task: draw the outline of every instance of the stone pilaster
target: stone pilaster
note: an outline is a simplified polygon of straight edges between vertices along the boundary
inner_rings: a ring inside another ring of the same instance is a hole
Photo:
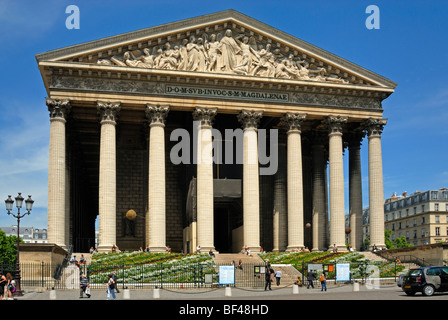
[[[325,121],[329,131],[329,187],[330,209],[330,241],[329,245],[331,249],[335,245],[340,252],[347,250],[345,243],[345,211],[344,188],[343,157],[343,148],[342,133],[344,124],[347,122],[347,117],[337,116],[330,116]]]
[[[313,215],[312,219],[313,241],[312,251],[322,251],[326,249],[327,241],[327,224],[326,193],[325,189],[326,185],[326,169],[325,146],[324,135],[318,133],[314,136],[312,149],[313,165]]]
[[[252,111],[242,110],[238,115],[238,119],[242,126],[244,134],[243,143],[243,229],[244,245],[254,251],[259,251],[260,247],[260,219],[259,196],[259,174],[258,151],[258,145],[257,130],[259,122],[262,116],[262,112],[258,111]]]
[[[100,151],[99,174],[99,242],[98,251],[107,252],[111,250],[112,246],[116,244],[116,121],[121,107],[120,103],[114,102],[105,102],[97,101],[97,108],[100,115],[101,130],[100,137]]]
[[[284,115],[282,120],[286,127],[287,133],[287,196],[288,218],[288,245],[287,250],[293,250],[304,248],[304,207],[303,197],[302,154],[301,129],[302,124],[307,114],[288,113]]]
[[[365,125],[368,137],[369,155],[369,200],[370,222],[370,242],[371,246],[376,245],[377,248],[385,248],[384,229],[384,201],[383,178],[381,140],[381,135],[384,127],[387,121],[386,119],[371,119],[366,120]]]
[[[348,137],[349,159],[349,193],[350,233],[350,244],[354,250],[360,250],[362,243],[362,211],[363,207],[362,202],[362,186],[361,163],[361,142],[364,136],[364,133],[360,131],[350,132]]]
[[[146,215],[146,244],[152,252],[165,252],[166,246],[166,186],[165,155],[165,120],[169,110],[169,106],[152,105],[146,104],[146,116],[148,120],[149,128],[149,159],[148,182],[148,211]]]
[[[193,119],[198,122],[197,143],[197,228],[197,243],[205,253],[211,250],[215,250],[214,243],[214,201],[213,178],[213,158],[212,135],[212,123],[217,113],[217,109],[201,108],[195,108],[193,115]]]
[[[46,102],[50,115],[50,130],[49,153],[48,193],[48,207],[47,222],[48,242],[56,244],[64,248],[66,247],[66,222],[66,201],[67,177],[66,173],[67,169],[66,148],[66,119],[71,107],[69,99],[55,99],[47,98]]]

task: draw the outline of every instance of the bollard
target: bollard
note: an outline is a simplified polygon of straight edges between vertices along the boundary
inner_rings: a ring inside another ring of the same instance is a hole
[[[359,290],[359,284],[356,280],[353,285],[353,290],[354,292],[358,292]]]
[[[158,288],[155,288],[153,292],[153,298],[155,299],[159,299],[160,297],[160,293]]]
[[[123,299],[130,299],[130,291],[127,287],[125,290],[124,288],[123,295]]]
[[[293,286],[293,294],[299,294],[299,286],[295,284]]]
[[[225,296],[227,297],[228,296],[232,296],[231,289],[231,287],[226,287],[225,290]]]
[[[54,288],[53,287],[50,291],[49,298],[51,300],[56,300],[56,292]]]

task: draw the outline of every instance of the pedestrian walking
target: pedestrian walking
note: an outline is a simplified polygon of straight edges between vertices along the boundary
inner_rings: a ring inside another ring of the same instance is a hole
[[[114,271],[112,277],[113,277],[114,285],[114,290],[118,293],[120,293],[119,288],[118,290],[117,279],[117,273],[118,272]]]
[[[320,279],[319,280],[321,284],[321,291],[324,291],[325,288],[325,291],[327,291],[326,280],[325,272],[324,274],[323,272],[320,276]]]
[[[270,291],[271,289],[272,291],[271,287],[271,270],[268,268],[266,268],[265,275],[265,288],[264,290],[266,291],[268,287]]]
[[[314,290],[313,280],[314,282],[315,276],[315,275],[311,269],[308,273],[307,278],[308,282],[307,289],[309,289],[310,285]]]
[[[7,282],[6,278],[1,272],[0,274],[0,299],[3,299],[6,290],[5,290]]]
[[[109,279],[107,283],[107,299],[109,300],[111,296],[115,300],[116,298],[114,289],[115,287],[115,281],[113,279],[112,275],[108,275]]]
[[[90,289],[89,284],[87,277],[84,274],[81,276],[80,287],[80,298],[84,298],[83,297],[84,292],[89,299],[91,295],[90,293]]]
[[[280,282],[282,274],[281,270],[277,270],[275,273],[276,283],[278,287],[280,284]]]

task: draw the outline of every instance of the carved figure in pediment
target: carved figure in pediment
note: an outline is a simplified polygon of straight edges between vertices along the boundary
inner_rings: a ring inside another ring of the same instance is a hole
[[[257,55],[258,60],[255,60],[254,63],[256,65],[253,71],[252,70],[252,75],[259,75],[269,77],[274,77],[275,73],[275,68],[274,64],[275,60],[274,56],[270,50],[272,45],[268,43],[265,49],[262,49],[258,51],[256,55]]]
[[[164,69],[175,70],[178,68],[179,61],[180,57],[179,47],[175,45],[174,49],[171,49],[171,45],[168,41],[164,46],[165,51],[163,53],[159,63],[160,68]]]
[[[200,38],[196,41],[195,36],[191,36],[190,41],[187,45],[188,61],[186,70],[191,71],[206,71],[206,66],[207,54],[205,51],[202,38]]]
[[[237,63],[236,59],[238,54],[240,54],[241,49],[232,36],[232,32],[229,28],[225,33],[225,35],[220,42],[221,46],[222,58],[222,62],[221,71],[228,72],[232,72]]]
[[[294,69],[289,67],[288,64],[288,60],[285,59],[280,62],[276,63],[275,76],[277,78],[291,79],[292,78],[298,78],[298,71],[294,70]]]
[[[156,50],[156,54],[154,60],[154,68],[161,68],[161,61],[163,57],[163,52],[162,48],[157,48],[159,49],[153,48]]]
[[[253,66],[253,62],[256,58],[257,60],[257,54],[256,50],[257,48],[256,43],[254,37],[250,37],[250,38],[244,35],[240,35],[235,38],[235,39],[238,45],[240,46],[242,54],[242,60],[239,62],[238,69],[241,69],[241,66],[248,66],[246,73],[246,74],[253,70],[248,69]]]
[[[180,55],[179,59],[180,59],[178,67],[178,70],[185,70],[187,69],[188,59],[188,54],[187,49],[188,39],[183,39],[180,46],[179,51],[179,55]]]
[[[139,66],[145,68],[153,68],[154,64],[154,56],[151,55],[149,49],[147,48],[146,47],[143,51],[144,54],[136,59],[142,62],[141,63]]]
[[[218,70],[218,59],[222,53],[220,40],[221,38],[221,34],[215,35],[217,34],[211,34],[209,39],[208,40],[206,36],[205,38],[205,42],[204,46],[208,53],[207,70],[208,71],[213,72],[217,70]]]

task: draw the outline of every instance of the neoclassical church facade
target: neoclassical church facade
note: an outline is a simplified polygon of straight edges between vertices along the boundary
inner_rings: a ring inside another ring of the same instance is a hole
[[[238,252],[245,246],[255,250],[327,250],[335,245],[341,250],[346,250],[346,238],[343,151],[349,154],[349,177],[350,241],[353,248],[360,249],[362,244],[362,191],[360,150],[362,141],[368,149],[369,202],[371,242],[384,247],[384,211],[381,136],[386,121],[383,117],[382,101],[394,92],[395,83],[379,75],[283,32],[233,10],[228,10],[41,53],[36,57],[47,93],[46,101],[50,123],[48,198],[48,241],[62,247],[73,245],[76,252],[88,250],[94,243],[96,220],[99,226],[99,251],[109,251],[114,244],[125,251],[146,247],[153,251],[164,251],[167,245],[174,251],[192,252],[198,246],[207,251]]]

